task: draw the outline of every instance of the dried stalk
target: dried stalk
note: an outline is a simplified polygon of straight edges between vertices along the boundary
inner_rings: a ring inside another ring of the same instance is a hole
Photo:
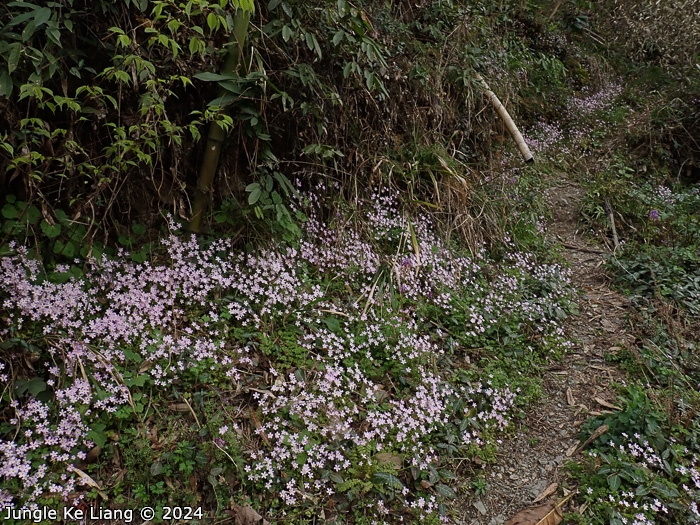
[[[619,241],[617,233],[613,210],[610,203],[609,199],[605,198],[605,207],[608,214],[608,219],[609,219],[612,231],[614,251],[616,251],[619,245]]]

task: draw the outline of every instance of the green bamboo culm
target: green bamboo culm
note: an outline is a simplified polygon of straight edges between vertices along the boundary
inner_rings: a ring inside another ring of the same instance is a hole
[[[199,173],[193,208],[193,213],[189,226],[189,230],[196,233],[200,232],[204,216],[210,200],[212,184],[215,176],[222,147],[225,137],[225,130],[216,122],[210,122],[204,154]],[[243,60],[243,48],[249,25],[251,10],[238,8],[234,18],[233,34],[226,50],[226,58],[222,70],[222,74],[236,74]],[[219,88],[218,99],[226,94],[226,90]]]

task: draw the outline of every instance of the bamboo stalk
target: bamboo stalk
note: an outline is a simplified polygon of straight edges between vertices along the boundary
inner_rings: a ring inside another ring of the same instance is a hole
[[[534,158],[522,135],[504,106],[480,74],[476,72],[475,77],[482,87],[489,98],[494,108],[504,122],[510,134],[514,140],[526,163],[534,163]]]
[[[204,154],[198,177],[192,216],[188,229],[193,232],[199,232],[209,203],[212,184],[215,176],[222,147],[226,133],[217,122],[210,122]],[[236,73],[241,62],[243,47],[247,34],[251,12],[243,9],[238,9],[235,14],[233,32],[230,42],[227,47],[227,57],[222,69],[222,73]],[[218,98],[223,96],[227,91],[220,87]]]

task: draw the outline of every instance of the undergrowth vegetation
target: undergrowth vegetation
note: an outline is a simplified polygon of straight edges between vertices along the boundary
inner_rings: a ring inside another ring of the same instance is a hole
[[[700,288],[699,101],[695,1],[457,1],[131,0],[84,2],[11,1],[0,13],[0,305],[0,509],[109,504],[119,508],[186,506],[203,509],[200,519],[258,520],[256,510],[275,523],[435,523],[453,518],[455,497],[489,490],[480,467],[496,460],[499,442],[540,393],[538,372],[568,351],[561,321],[576,309],[569,274],[545,233],[550,217],[543,195],[562,171],[579,178],[587,193],[581,212],[588,228],[612,249],[608,272],[637,308],[630,318],[639,342],[608,356],[630,375],[619,388],[621,410],[587,422],[583,434],[608,425],[585,462],[571,467],[581,511],[569,523],[624,525],[697,523],[700,498],[697,341]],[[505,129],[483,96],[478,71],[514,115],[536,157],[536,166],[521,165]],[[224,130],[218,180],[209,188],[198,177],[209,125]],[[182,233],[193,214],[192,195],[205,195],[209,208],[203,235]],[[219,65],[234,52],[241,60],[230,72]],[[236,35],[244,20],[248,33],[244,43]],[[613,246],[611,214],[620,244]]]
[[[420,520],[445,513],[444,500],[455,496],[450,457],[490,457],[515,408],[537,394],[521,373],[562,353],[566,347],[559,321],[570,308],[567,274],[558,264],[541,264],[531,255],[513,250],[496,263],[482,251],[469,257],[443,242],[426,216],[402,214],[392,193],[382,192],[323,220],[317,196],[301,194],[295,207],[305,218],[299,245],[277,244],[247,252],[234,249],[228,239],[203,243],[178,235],[175,224],[153,262],[133,263],[126,253],[48,269],[17,245],[2,261],[1,283],[5,310],[3,380],[11,379],[4,394],[14,415],[3,424],[3,434],[15,436],[2,442],[3,504],[45,504],[82,498],[78,468],[102,487],[98,492],[123,503],[202,504],[214,515],[227,507],[230,496],[264,510],[269,517],[296,523],[326,510],[361,516],[406,514]],[[209,483],[215,487],[216,501],[198,501],[198,486]],[[183,424],[182,407],[195,421]],[[116,478],[104,478],[114,469],[123,472]],[[351,226],[354,220],[366,225],[359,231]],[[224,418],[216,406],[228,407]]]

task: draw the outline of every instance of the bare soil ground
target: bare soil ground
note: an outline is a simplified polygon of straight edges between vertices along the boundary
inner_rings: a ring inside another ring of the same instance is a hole
[[[561,179],[548,190],[548,201],[551,207],[553,219],[547,233],[550,239],[565,246],[564,256],[573,270],[572,282],[579,291],[579,314],[566,320],[566,334],[574,346],[561,361],[544,372],[542,397],[529,411],[526,418],[518,422],[512,437],[505,439],[499,449],[497,462],[483,467],[488,486],[484,494],[476,495],[471,490],[457,506],[461,510],[456,523],[463,525],[501,525],[520,511],[529,507],[541,495],[557,484],[557,490],[543,500],[562,498],[562,483],[566,478],[564,463],[577,457],[570,455],[579,443],[580,426],[588,418],[609,409],[616,404],[613,383],[625,380],[616,368],[606,363],[605,355],[616,347],[630,346],[635,340],[625,320],[630,305],[626,298],[611,290],[603,269],[603,256],[607,249],[584,238],[578,211],[585,191],[576,183]]]

